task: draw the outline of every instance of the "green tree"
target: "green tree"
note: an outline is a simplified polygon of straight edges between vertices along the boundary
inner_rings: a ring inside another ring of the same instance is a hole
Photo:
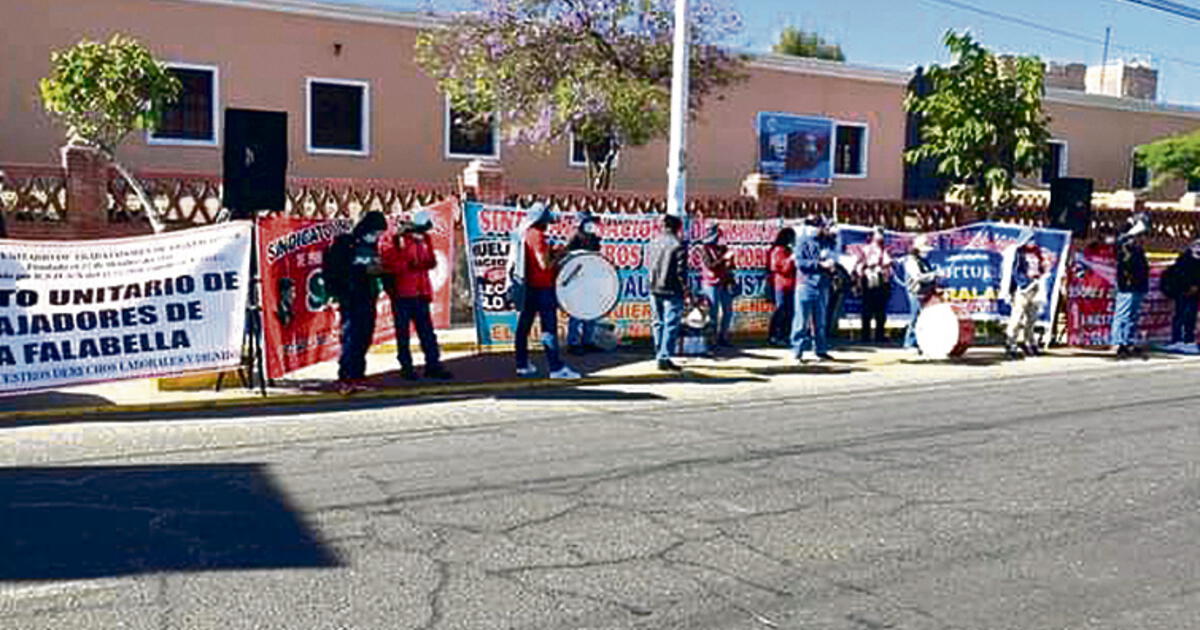
[[[85,40],[66,50],[53,52],[51,56],[51,75],[39,82],[44,109],[67,126],[68,145],[93,147],[100,150],[134,189],[156,233],[163,229],[156,207],[148,198],[140,184],[116,158],[116,149],[132,131],[150,129],[159,121],[165,107],[176,99],[181,88],[178,79],[142,45],[136,40],[117,34],[107,44]]]
[[[943,40],[953,57],[953,63],[947,66],[933,65],[926,71],[932,90],[926,97],[910,92],[905,101],[906,110],[920,115],[922,145],[905,153],[905,159],[913,164],[930,157],[938,161],[938,173],[959,188],[964,203],[987,216],[996,209],[1011,204],[1015,176],[1036,173],[1047,158],[1049,118],[1043,112],[1044,64],[1034,56],[999,57],[990,52],[968,34],[948,31]]]
[[[622,146],[641,146],[669,132],[672,61],[673,10],[670,0],[481,0],[479,11],[459,13],[446,27],[420,33],[416,46],[416,61],[449,97],[452,107],[479,122],[499,113],[499,125],[509,143],[547,147],[572,135],[585,146],[589,189],[609,189],[615,163]],[[744,57],[717,46],[717,42],[740,28],[740,16],[712,1],[694,3],[690,21],[690,113],[694,118],[707,97],[743,78]]]
[[[846,58],[839,44],[830,44],[822,37],[817,34],[804,31],[792,26],[787,26],[781,32],[777,43],[773,45],[772,51],[778,54],[800,57],[821,59],[840,62],[844,62]]]
[[[1200,180],[1200,129],[1189,133],[1161,138],[1150,143],[1138,146],[1135,150],[1135,156],[1138,163],[1155,175],[1151,185],[1156,188],[1176,179],[1188,182]]]

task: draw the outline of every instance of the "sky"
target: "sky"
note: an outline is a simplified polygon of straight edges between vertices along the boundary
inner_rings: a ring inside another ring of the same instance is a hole
[[[949,59],[941,46],[941,35],[948,29],[970,29],[985,45],[997,52],[1035,54],[1047,60],[1099,64],[1104,57],[1105,27],[1112,27],[1109,59],[1144,60],[1159,70],[1159,99],[1176,104],[1200,105],[1200,21],[1174,16],[1124,0],[724,0],[742,15],[746,27],[727,44],[752,51],[767,51],[787,24],[815,32],[842,46],[848,62],[901,70]],[[473,6],[471,0],[326,0],[407,9],[447,11]],[[1200,0],[1176,0],[1181,4],[1200,10]],[[1004,17],[983,14],[962,7],[972,7]]]

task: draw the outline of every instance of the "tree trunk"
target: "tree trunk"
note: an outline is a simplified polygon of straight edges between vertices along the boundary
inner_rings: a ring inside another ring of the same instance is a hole
[[[611,189],[613,174],[620,147],[615,141],[604,142],[586,146],[584,151],[588,182],[588,190],[593,191],[606,191]]]
[[[117,170],[130,186],[133,190],[143,208],[147,218],[156,234],[164,232],[164,225],[159,214],[157,207],[148,196],[138,180],[110,153],[106,151],[108,155],[110,162]]]

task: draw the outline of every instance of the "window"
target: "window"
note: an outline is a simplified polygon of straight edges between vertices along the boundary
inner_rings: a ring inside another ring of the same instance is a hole
[[[834,158],[834,175],[843,178],[867,178],[868,128],[866,124],[838,122],[835,129],[836,138]]]
[[[309,78],[307,82],[308,94],[307,123],[307,149],[310,153],[365,156],[369,154],[370,122],[370,97],[369,84],[361,81]]]
[[[1066,176],[1067,171],[1068,149],[1068,145],[1065,141],[1055,140],[1051,140],[1048,144],[1048,153],[1046,162],[1043,163],[1041,175],[1041,184],[1050,185],[1054,179]]]
[[[148,140],[149,144],[214,146],[218,144],[217,122],[219,118],[218,72],[216,67],[185,64],[168,64],[168,69],[180,81],[181,89],[177,100],[165,108],[161,121],[149,135]]]
[[[1187,181],[1187,192],[1191,193],[1195,193],[1200,192],[1200,178],[1189,177]]]
[[[1143,190],[1148,189],[1151,177],[1149,169],[1144,166],[1137,164],[1136,155],[1131,152],[1130,161],[1131,165],[1130,184],[1130,188],[1134,190]]]
[[[495,115],[488,116],[483,120],[473,120],[472,115],[452,109],[447,98],[445,109],[446,149],[446,157],[452,159],[473,159],[482,158],[499,159],[498,127]]]
[[[586,167],[585,145],[577,140],[573,132],[570,136],[570,144],[569,167]],[[606,151],[611,149],[612,140],[610,137],[603,146]]]

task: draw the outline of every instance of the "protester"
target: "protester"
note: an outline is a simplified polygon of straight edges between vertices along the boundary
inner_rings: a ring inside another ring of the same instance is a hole
[[[835,339],[839,337],[840,320],[845,300],[852,290],[852,279],[849,271],[838,260],[837,228],[832,221],[822,219],[822,225],[819,232],[818,241],[821,246],[822,258],[831,260],[835,263],[829,273],[830,282],[824,311],[826,323],[825,327],[827,339]]]
[[[599,232],[599,224],[595,217],[589,212],[585,211],[579,214],[578,226],[575,234],[565,247],[568,252],[578,251],[601,252],[601,240]],[[593,340],[595,325],[595,320],[582,320],[572,316],[568,323],[568,353],[578,355],[599,350]]]
[[[1049,260],[1043,255],[1041,247],[1034,241],[1034,232],[1026,229],[1020,236],[1013,250],[1007,276],[1009,280],[1006,294],[1010,304],[1011,310],[1006,329],[1006,357],[1013,360],[1040,354],[1035,328],[1039,315],[1047,301],[1047,288],[1045,284],[1049,270]]]
[[[327,291],[338,302],[341,328],[341,350],[338,373],[340,391],[347,393],[363,389],[361,381],[365,376],[366,356],[374,335],[378,289],[377,277],[382,273],[377,244],[380,236],[387,228],[387,221],[382,212],[373,211],[363,214],[350,233],[338,236],[323,255],[322,274]]]
[[[733,253],[728,247],[720,243],[721,231],[714,223],[709,229],[703,241],[702,254],[702,282],[706,296],[710,304],[712,320],[715,324],[715,346],[732,347],[730,335],[733,313],[733,292],[734,288]]]
[[[862,330],[860,339],[864,343],[874,342],[881,343],[886,342],[886,311],[892,289],[891,281],[893,261],[885,246],[885,232],[883,226],[874,227],[869,241],[861,250],[854,274],[859,284],[862,298]],[[872,338],[872,323],[874,327],[874,335]]]
[[[390,276],[391,297],[397,348],[397,356],[403,377],[408,380],[417,380],[409,340],[410,327],[415,327],[425,361],[424,375],[428,378],[443,380],[452,378],[452,374],[441,365],[439,347],[431,316],[430,306],[433,298],[433,290],[429,275],[438,264],[428,232],[433,226],[432,217],[424,210],[415,212],[411,220],[398,225],[397,233],[390,242],[383,244],[381,256],[384,272]]]
[[[792,330],[792,346],[795,359],[800,363],[804,362],[803,352],[811,347],[819,360],[833,360],[827,351],[826,324],[826,313],[830,279],[835,263],[831,258],[822,256],[822,248],[818,240],[822,220],[810,216],[802,227],[794,248],[797,272],[797,287],[795,293],[795,312]]]
[[[1117,288],[1112,325],[1111,344],[1116,347],[1116,357],[1120,359],[1143,355],[1143,349],[1134,343],[1137,332],[1142,302],[1149,289],[1149,267],[1146,255],[1140,243],[1140,237],[1149,227],[1148,216],[1139,212],[1127,221],[1125,231],[1116,237]]]
[[[1196,343],[1195,331],[1200,297],[1200,239],[1197,239],[1178,255],[1171,267],[1164,271],[1160,281],[1161,292],[1174,301],[1171,343],[1166,349],[1191,354],[1200,353]]]
[[[679,216],[667,215],[662,219],[663,231],[648,247],[648,264],[652,314],[653,318],[652,335],[658,369],[662,371],[680,371],[680,367],[670,359],[678,343],[687,291],[687,251],[680,239],[683,224]]]
[[[518,229],[514,252],[518,256],[516,266],[524,288],[522,298],[518,306],[520,312],[515,337],[516,372],[520,377],[532,377],[538,375],[538,369],[529,363],[528,350],[528,340],[535,318],[539,319],[541,330],[541,340],[548,365],[549,377],[553,379],[577,379],[581,376],[560,359],[557,325],[558,306],[555,289],[558,252],[552,249],[547,239],[547,229],[554,217],[545,205],[537,204],[529,209],[525,220]]]
[[[773,346],[790,346],[791,330],[795,310],[796,268],[792,245],[795,241],[795,231],[788,226],[779,231],[769,252],[769,268],[775,307],[769,324],[768,343]]]
[[[921,309],[937,293],[937,274],[928,258],[933,248],[927,235],[919,235],[914,239],[911,250],[904,263],[906,286],[910,310],[910,320],[905,334],[904,347],[908,349],[916,349],[919,355],[922,351],[918,346],[916,336],[916,325]]]

